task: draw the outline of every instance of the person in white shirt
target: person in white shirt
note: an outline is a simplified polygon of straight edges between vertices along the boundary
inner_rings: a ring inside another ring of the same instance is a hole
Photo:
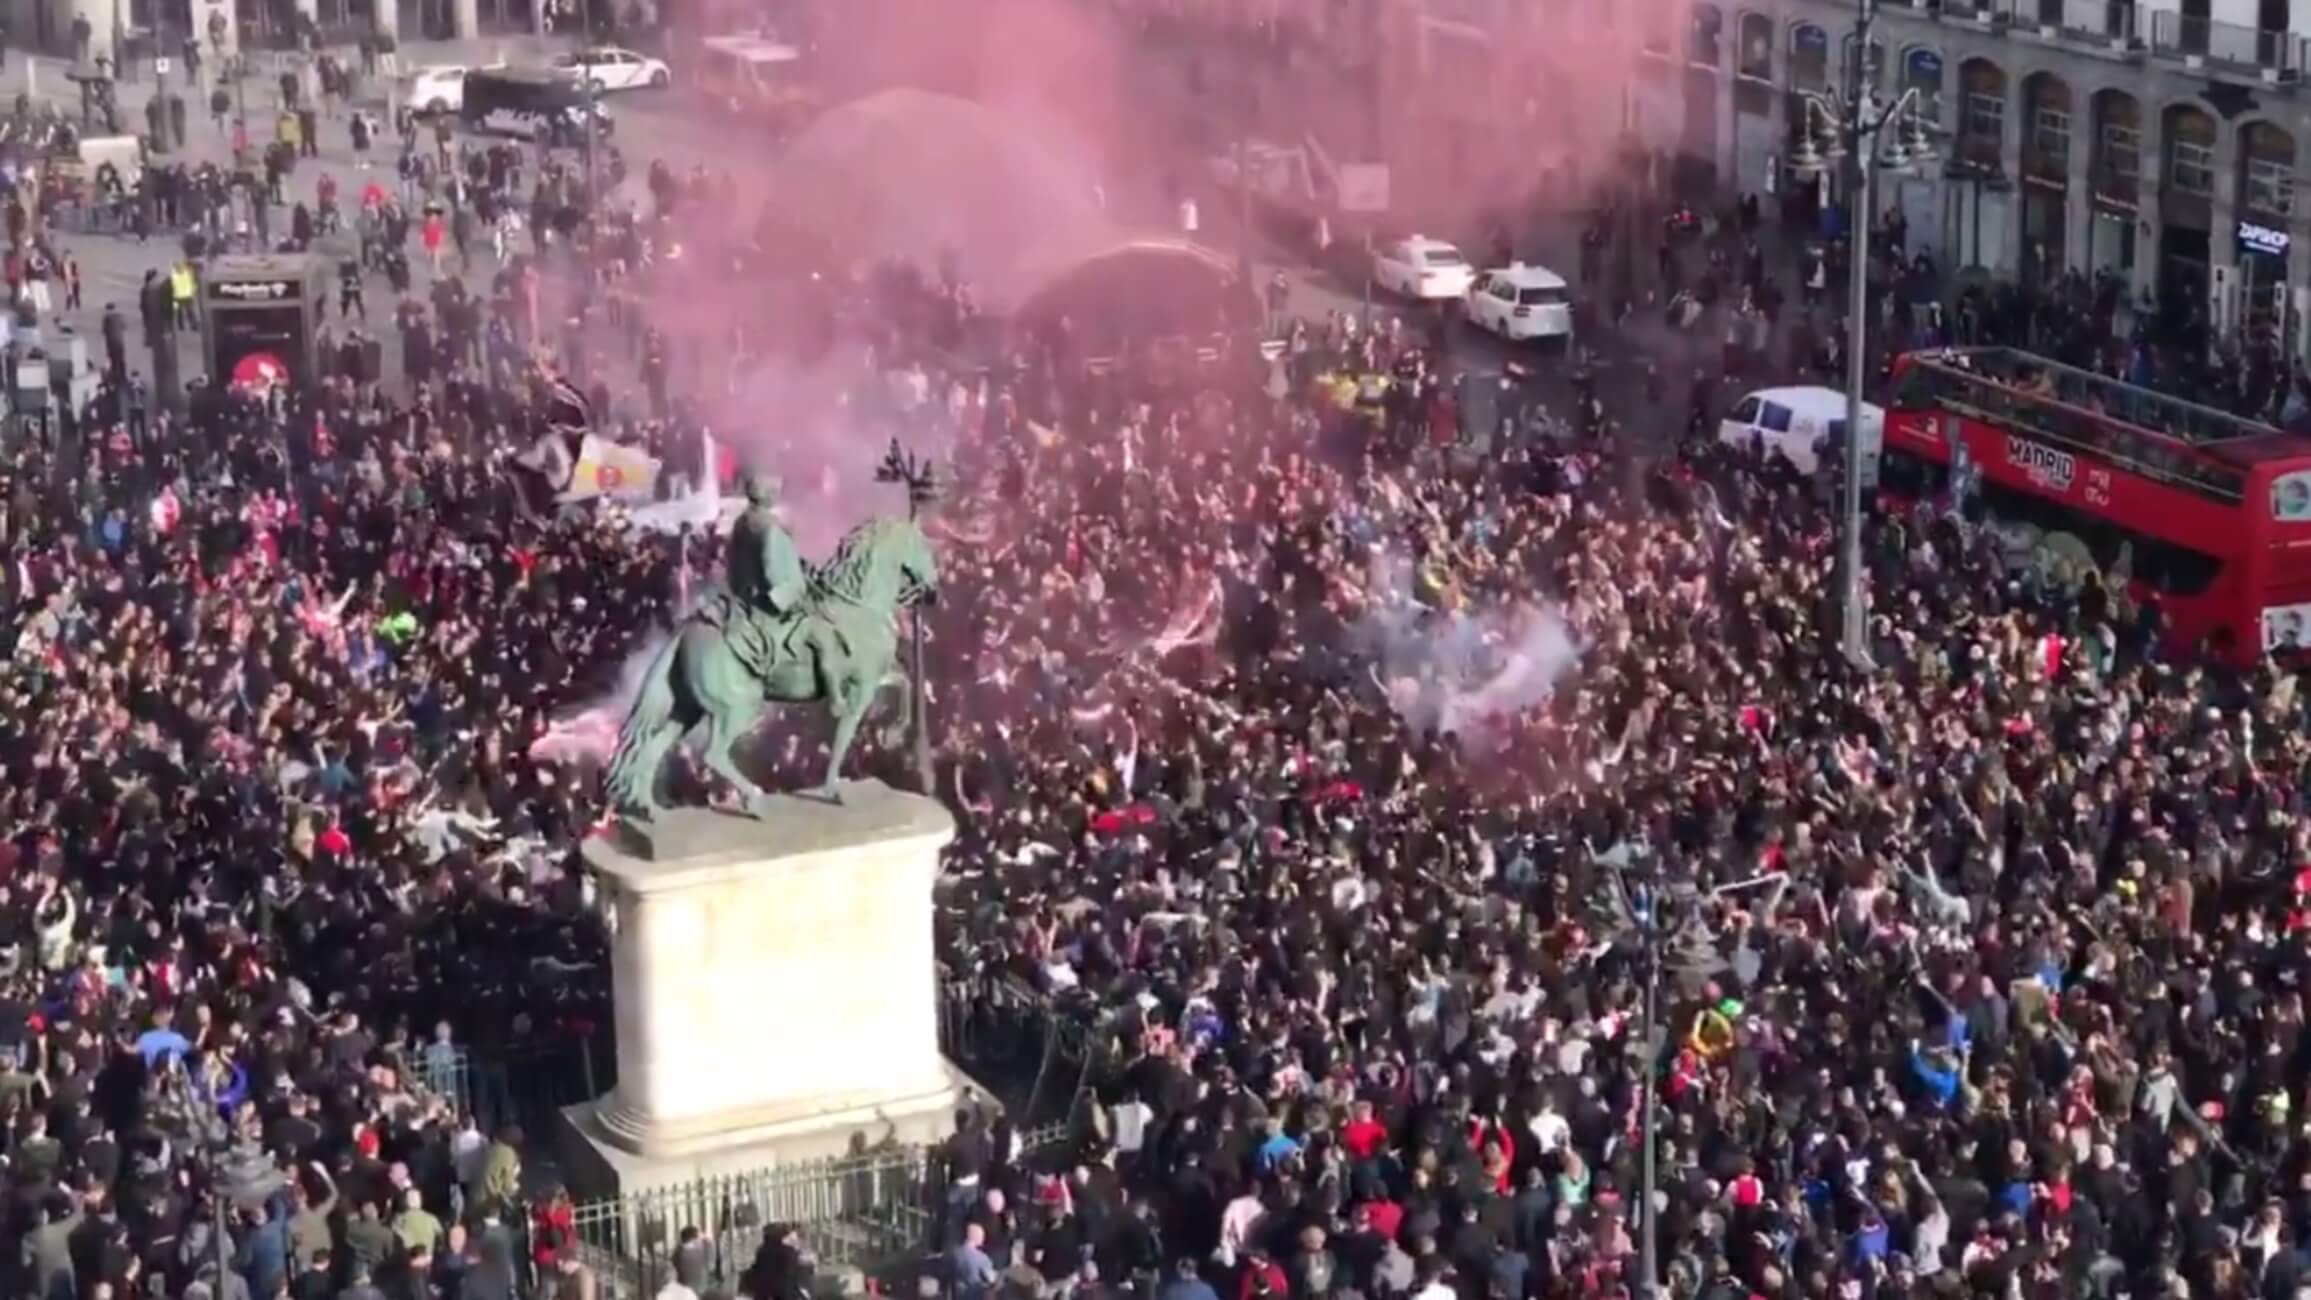
[[[1147,1123],[1153,1118],[1153,1111],[1134,1091],[1122,1102],[1113,1108],[1113,1143],[1118,1154],[1127,1159],[1136,1156],[1144,1146]]]
[[[1222,1214],[1220,1245],[1217,1254],[1221,1263],[1232,1268],[1248,1248],[1265,1216],[1265,1206],[1251,1190],[1246,1190],[1228,1203]]]
[[[1564,1147],[1569,1140],[1569,1122],[1557,1111],[1554,1099],[1544,1099],[1539,1111],[1530,1118],[1528,1126],[1535,1140],[1537,1153],[1544,1157],[1553,1154]]]

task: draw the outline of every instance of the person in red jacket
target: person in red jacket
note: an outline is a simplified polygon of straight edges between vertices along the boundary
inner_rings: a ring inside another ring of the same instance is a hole
[[[1237,1300],[1271,1300],[1288,1295],[1289,1283],[1282,1269],[1263,1248],[1255,1248],[1247,1255],[1238,1287]]]
[[[534,1260],[541,1271],[552,1271],[560,1258],[575,1251],[578,1243],[574,1225],[574,1205],[567,1191],[557,1186],[549,1196],[535,1205],[532,1212],[531,1238]]]
[[[1363,1161],[1375,1158],[1387,1145],[1388,1135],[1386,1126],[1377,1119],[1373,1103],[1367,1100],[1357,1100],[1351,1106],[1351,1117],[1340,1133],[1342,1145],[1354,1160]]]

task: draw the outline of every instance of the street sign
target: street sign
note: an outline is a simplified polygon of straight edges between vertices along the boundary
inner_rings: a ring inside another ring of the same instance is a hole
[[[1390,207],[1390,169],[1386,163],[1345,163],[1340,166],[1338,173],[1339,206],[1343,212],[1365,214],[1386,213]]]

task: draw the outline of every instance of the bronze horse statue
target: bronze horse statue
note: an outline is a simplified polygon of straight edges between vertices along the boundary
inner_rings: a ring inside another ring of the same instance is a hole
[[[768,705],[823,704],[837,722],[821,795],[838,803],[840,772],[864,717],[884,687],[898,686],[901,714],[894,735],[909,725],[907,677],[898,666],[896,616],[902,609],[936,600],[937,562],[922,530],[909,519],[877,519],[847,533],[832,559],[812,574],[808,598],[791,614],[779,618],[749,606],[720,585],[710,589],[648,670],[644,685],[621,729],[605,782],[614,811],[648,820],[664,809],[655,789],[667,753],[703,720],[709,728],[703,756],[708,767],[736,787],[750,813],[760,817],[770,796],[737,768],[731,747],[755,726]]]

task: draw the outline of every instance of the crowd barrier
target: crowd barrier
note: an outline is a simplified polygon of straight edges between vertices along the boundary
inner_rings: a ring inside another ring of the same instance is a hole
[[[935,1246],[938,1214],[944,1203],[947,1181],[936,1149],[900,1146],[710,1178],[628,1196],[584,1202],[575,1206],[574,1225],[583,1259],[596,1277],[600,1300],[648,1300],[674,1278],[686,1230],[700,1234],[693,1253],[707,1280],[702,1293],[735,1294],[769,1225],[795,1227],[821,1271],[877,1269],[921,1255]]]
[[[694,1251],[716,1290],[732,1295],[770,1224],[797,1227],[820,1269],[873,1272],[917,1265],[939,1247],[949,1182],[936,1146],[893,1146],[710,1178],[627,1196],[584,1201],[574,1208],[582,1259],[594,1271],[604,1300],[651,1297],[673,1277],[685,1228],[704,1234]],[[1001,1103],[1029,1163],[1072,1158],[1075,1140],[1092,1130],[1095,1089],[1123,1066],[1119,1042],[1093,1007],[1052,997],[1007,974],[945,977],[939,986],[941,1050]],[[410,1064],[422,1089],[449,1099],[491,1134],[519,1124],[530,1144],[551,1140],[557,1111],[601,1095],[616,1082],[614,1035],[604,1026],[576,1029],[491,1051],[445,1042],[416,1049]]]
[[[950,1183],[940,1147],[896,1145],[704,1179],[625,1196],[584,1201],[573,1208],[581,1257],[595,1276],[601,1300],[647,1300],[674,1278],[686,1229],[701,1234],[691,1253],[715,1293],[734,1294],[771,1224],[796,1227],[819,1272],[914,1273],[941,1247]],[[940,988],[942,1050],[1005,1105],[1024,1161],[1037,1165],[1070,1159],[1088,1125],[1091,1090],[1118,1063],[1112,1044],[1093,1018],[1007,976],[945,979]],[[488,1130],[512,1121],[539,1138],[551,1131],[554,1111],[605,1091],[616,1078],[606,1030],[517,1047],[495,1055],[442,1044],[426,1050],[418,1065],[427,1085],[474,1112]]]
[[[1057,1000],[1009,975],[947,978],[941,988],[941,1051],[1003,1102],[1007,1114],[1021,1127],[1071,1122],[1094,1089],[1122,1067],[1120,1045],[1095,1008]]]

